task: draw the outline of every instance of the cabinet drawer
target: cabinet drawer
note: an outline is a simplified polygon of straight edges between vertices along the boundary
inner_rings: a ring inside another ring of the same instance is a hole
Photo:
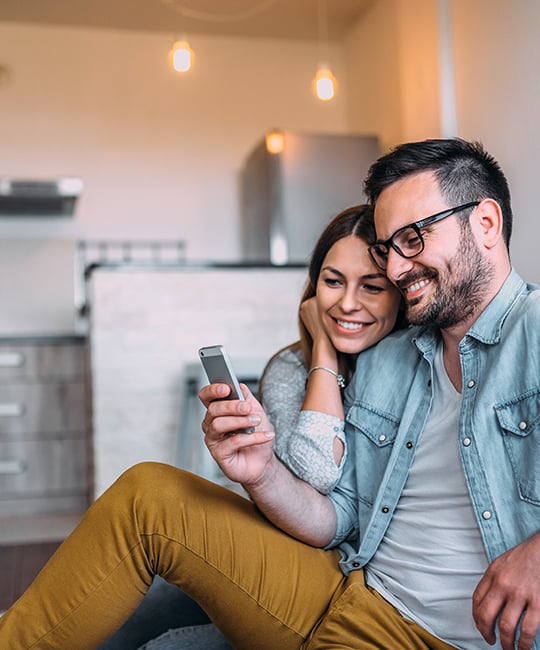
[[[86,401],[85,387],[82,382],[6,385],[0,386],[0,438],[16,436],[29,438],[46,437],[51,434],[67,433],[77,431],[84,431],[86,418]]]
[[[84,440],[51,440],[47,441],[11,442],[0,442],[0,501],[18,496],[36,496],[43,497],[48,495],[73,494],[86,494],[88,487],[88,468],[86,444]]]
[[[37,378],[66,379],[85,376],[86,370],[86,346],[82,344],[64,344],[60,345],[0,345],[0,383],[18,381],[25,379],[32,380]]]

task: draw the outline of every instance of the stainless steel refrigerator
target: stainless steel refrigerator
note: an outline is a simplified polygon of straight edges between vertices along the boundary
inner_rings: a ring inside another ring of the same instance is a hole
[[[305,134],[288,131],[270,132],[261,140],[247,157],[241,176],[242,252],[244,261],[278,264],[306,263],[310,256],[314,243],[325,226],[335,214],[347,207],[365,202],[363,182],[370,165],[381,154],[377,137],[360,135]]]

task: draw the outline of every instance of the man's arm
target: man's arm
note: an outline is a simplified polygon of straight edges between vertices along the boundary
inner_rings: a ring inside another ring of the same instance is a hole
[[[496,641],[495,632],[498,616],[501,644],[504,650],[514,650],[518,625],[522,616],[520,635],[517,646],[518,650],[530,650],[540,625],[540,532],[493,560],[473,594],[473,616],[478,628],[488,643],[492,644]]]
[[[207,410],[202,426],[209,451],[227,477],[242,484],[266,517],[284,531],[300,540],[317,547],[325,546],[333,539],[336,528],[336,512],[330,499],[296,477],[278,460],[273,451],[274,432],[262,407],[245,386],[243,386],[246,401],[224,400],[230,389],[225,384],[212,384],[201,389],[199,396]],[[254,426],[254,432],[249,434],[239,432]]]

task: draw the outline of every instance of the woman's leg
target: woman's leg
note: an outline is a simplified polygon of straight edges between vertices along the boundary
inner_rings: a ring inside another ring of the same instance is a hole
[[[334,592],[344,580],[337,564],[337,553],[315,549],[289,537],[266,521],[248,500],[177,468],[157,463],[143,463],[128,470],[93,504],[79,525],[60,547],[25,593],[0,620],[0,648],[78,649],[94,649],[120,627],[139,603],[156,574],[179,587],[198,602],[237,649],[284,650],[299,648],[325,610]]]
[[[174,629],[150,641],[143,646],[134,650],[233,650],[232,646],[229,644],[220,632],[213,624],[206,624]]]

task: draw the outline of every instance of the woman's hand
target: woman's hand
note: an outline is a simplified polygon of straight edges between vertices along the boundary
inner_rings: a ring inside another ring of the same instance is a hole
[[[320,316],[316,297],[314,296],[302,302],[300,309],[300,316],[304,324],[308,330],[313,340],[317,339],[319,336],[323,336],[327,338],[326,332],[324,330]]]
[[[300,316],[305,326],[313,339],[312,360],[312,365],[325,365],[337,369],[337,362],[336,351],[331,340],[323,326],[316,297],[315,296],[304,301],[300,307]]]

